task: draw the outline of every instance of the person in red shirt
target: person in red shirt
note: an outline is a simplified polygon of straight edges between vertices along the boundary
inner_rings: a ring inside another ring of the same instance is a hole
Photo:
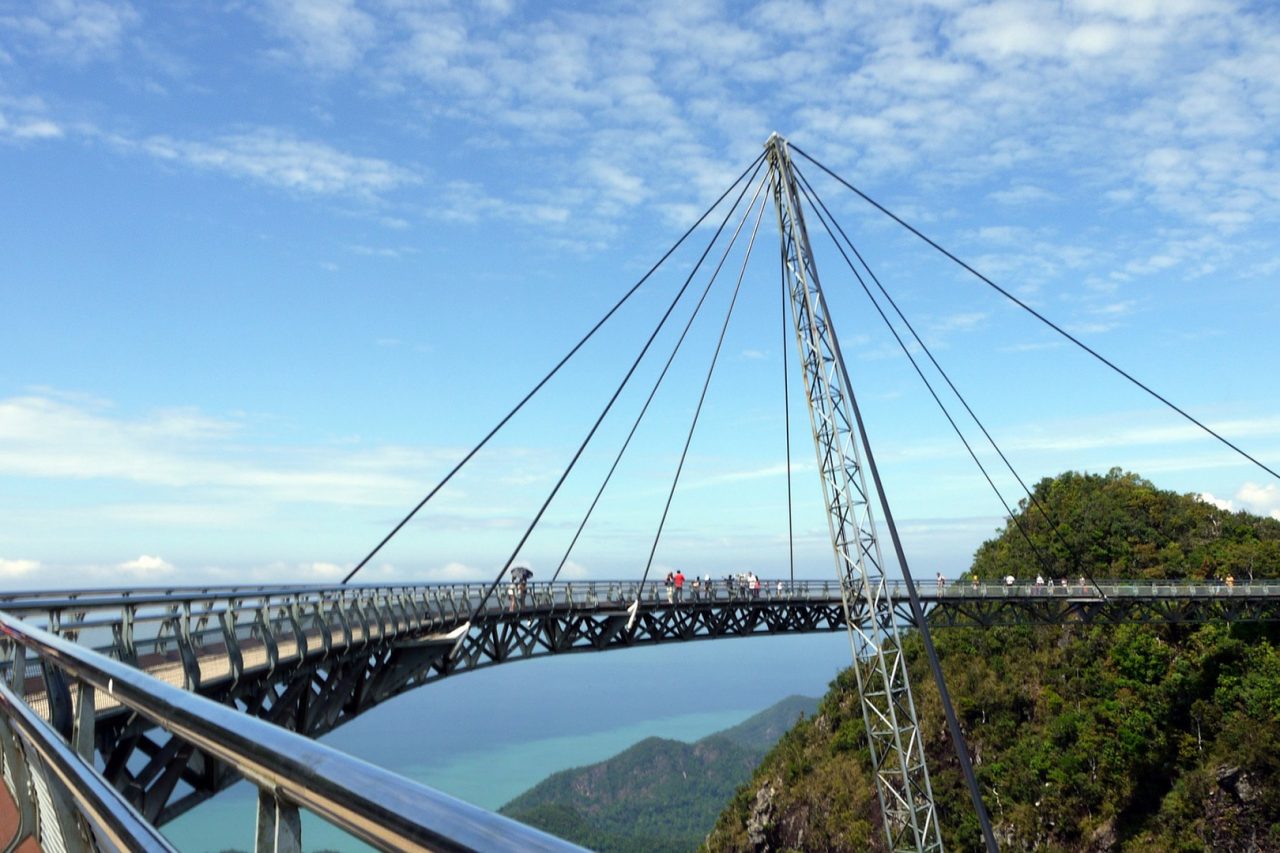
[[[674,576],[675,598],[676,603],[682,601],[682,595],[685,578],[681,570],[677,569],[677,570]]]

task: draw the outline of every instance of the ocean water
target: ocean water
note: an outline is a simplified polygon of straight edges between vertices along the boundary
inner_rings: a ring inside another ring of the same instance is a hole
[[[487,809],[495,809],[554,772],[603,760],[652,735],[690,741],[734,725],[790,694],[821,696],[839,669],[849,664],[849,643],[844,633],[693,642],[596,654],[580,654],[507,664],[448,678],[389,701],[323,738],[326,744]],[[182,851],[252,850],[256,796],[253,787],[242,782],[162,828],[167,837]],[[304,850],[362,851],[369,849],[335,828],[303,814]]]

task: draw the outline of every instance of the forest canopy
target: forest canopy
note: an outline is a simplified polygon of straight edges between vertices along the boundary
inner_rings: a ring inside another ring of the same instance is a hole
[[[937,629],[933,635],[998,839],[1006,849],[1085,850],[1280,850],[1280,631],[1274,623],[1192,625],[1087,625]],[[1052,577],[1233,579],[1241,584],[1280,577],[1280,521],[1219,508],[1192,495],[1164,491],[1137,475],[1115,469],[1103,475],[1070,472],[1039,482],[997,536],[978,547],[971,570],[982,578],[1046,576]],[[814,718],[804,721],[781,740],[721,816],[705,847],[711,850],[882,850],[884,841],[854,678],[848,671],[837,678]],[[978,824],[960,774],[917,634],[904,639],[945,845],[954,850],[981,850]]]

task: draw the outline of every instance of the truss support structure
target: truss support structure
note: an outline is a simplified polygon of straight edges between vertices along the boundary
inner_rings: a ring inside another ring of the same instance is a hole
[[[939,851],[943,848],[917,714],[908,677],[890,586],[885,573],[863,458],[864,435],[851,386],[813,260],[787,143],[776,133],[766,143],[771,183],[782,240],[782,255],[832,544],[874,775],[890,851]]]

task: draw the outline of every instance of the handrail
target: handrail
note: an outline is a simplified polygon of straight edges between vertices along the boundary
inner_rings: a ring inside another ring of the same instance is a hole
[[[182,740],[228,764],[259,787],[286,802],[306,809],[382,850],[527,850],[564,851],[581,849],[558,838],[464,802],[289,731],[148,676],[141,671],[38,628],[0,610],[0,633],[60,667],[69,675],[105,693]]]
[[[52,728],[15,695],[9,687],[0,680],[0,709],[28,746],[34,750],[75,801],[81,812],[94,826],[99,835],[119,850],[137,849],[142,841],[148,850],[175,851],[172,845],[153,827],[113,788],[66,744]]]
[[[277,604],[348,599],[364,596],[448,591],[463,596],[484,594],[486,583],[451,582],[414,584],[326,586],[296,585],[165,588],[149,591],[100,589],[81,594],[55,590],[0,593],[0,608],[12,613],[83,611],[129,606],[137,609],[203,603],[210,607],[191,616],[218,615],[214,602]],[[1058,584],[1037,585],[1025,578],[1010,586],[996,580],[984,580],[974,589],[967,578],[947,578],[940,589],[934,580],[915,581],[917,592],[925,598],[962,596],[975,589],[980,595],[1003,591],[1013,595],[1093,595],[1098,588],[1106,593],[1137,594],[1185,591],[1190,595],[1204,594],[1249,593],[1268,597],[1280,595],[1280,579],[1236,580],[1234,584],[1173,579],[1098,579],[1084,588],[1072,579],[1065,588]],[[565,582],[529,582],[527,601],[545,601],[554,606],[580,601],[572,595],[575,590],[626,589],[625,597],[639,595],[643,601],[665,601],[664,585],[659,581],[613,580],[580,580]],[[683,602],[710,600],[708,593],[718,599],[728,592],[731,598],[777,599],[777,579],[762,579],[758,596],[740,586],[729,588],[723,578],[716,578],[696,596],[691,580],[684,587]],[[839,597],[839,584],[829,580],[783,580],[782,597]],[[886,582],[893,599],[906,595],[906,582],[894,579]],[[506,609],[507,596],[494,596],[490,610]],[[139,621],[162,616],[138,614]]]

